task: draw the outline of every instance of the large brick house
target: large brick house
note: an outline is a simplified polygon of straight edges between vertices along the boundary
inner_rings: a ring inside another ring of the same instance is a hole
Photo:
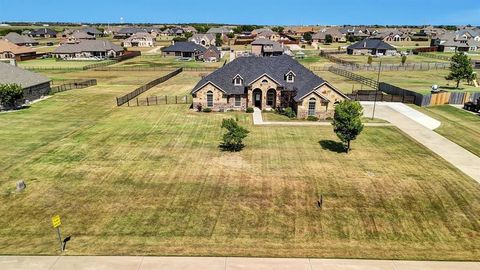
[[[299,118],[305,118],[312,115],[323,119],[327,117],[332,116],[335,104],[348,98],[341,91],[306,68],[291,57],[286,55],[275,57],[240,57],[205,77],[192,90],[194,108],[210,108],[214,111],[244,110],[248,107],[257,107],[263,110],[271,110],[279,108],[291,107],[296,111]]]
[[[6,40],[0,40],[0,59],[14,59],[17,61],[29,60],[37,58],[36,57],[36,52],[31,48],[23,46],[19,46],[13,43]]]

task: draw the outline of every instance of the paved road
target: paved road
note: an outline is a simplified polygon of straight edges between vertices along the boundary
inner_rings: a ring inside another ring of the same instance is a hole
[[[278,258],[243,258],[221,257],[139,257],[127,256],[122,257],[110,256],[0,256],[0,269],[5,270],[95,270],[152,270],[156,269],[179,270],[291,270],[406,270],[480,270],[480,262],[446,262],[422,261],[365,260],[327,259],[300,259]]]

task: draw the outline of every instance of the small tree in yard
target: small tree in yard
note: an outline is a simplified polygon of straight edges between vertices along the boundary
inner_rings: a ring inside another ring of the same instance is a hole
[[[367,62],[370,66],[372,64],[373,60],[372,56],[370,56],[372,55],[368,56]]]
[[[334,117],[332,123],[334,131],[339,138],[346,146],[346,152],[348,153],[350,149],[350,144],[351,140],[355,140],[357,136],[361,133],[363,129],[363,125],[361,119],[363,112],[362,105],[357,101],[346,100],[336,105],[335,110]]]
[[[219,33],[217,33],[215,37],[215,44],[217,47],[222,46],[223,42],[222,35]]]
[[[451,60],[450,71],[449,75],[445,78],[448,80],[452,80],[456,81],[456,88],[459,88],[459,83],[460,85],[461,80],[469,80],[472,75],[473,71],[471,61],[466,54],[460,53],[456,53],[456,54],[452,56]]]
[[[312,41],[312,34],[308,32],[306,32],[305,34],[304,32],[303,38],[305,41],[310,42]]]
[[[223,141],[220,147],[228,151],[235,152],[240,151],[244,146],[243,141],[248,135],[249,131],[242,127],[238,125],[235,119],[223,119],[221,127],[226,129],[228,131],[223,134]]]
[[[325,37],[325,43],[328,44],[332,43],[333,41],[333,37],[329,34],[328,33]]]
[[[14,108],[15,106],[15,101],[22,98],[24,94],[21,86],[17,84],[0,84],[0,104],[4,104],[6,106]]]
[[[405,64],[407,60],[407,56],[405,55],[403,55],[401,59],[402,66],[405,65]]]

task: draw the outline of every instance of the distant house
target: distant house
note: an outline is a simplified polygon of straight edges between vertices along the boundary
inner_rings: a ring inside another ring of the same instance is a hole
[[[28,47],[23,46],[19,46],[7,40],[0,40],[0,59],[15,59],[16,61],[20,61],[34,59],[36,58],[36,52],[32,49]]]
[[[431,40],[433,46],[438,46],[438,51],[447,52],[463,52],[480,51],[480,35],[477,31],[471,30],[461,30],[454,32],[447,32]]]
[[[203,46],[206,47],[215,46],[216,37],[212,34],[195,34],[188,40],[190,41]]]
[[[328,29],[324,29],[312,35],[312,43],[324,43],[326,42],[326,38],[329,34],[332,38],[332,42],[337,43],[341,42],[345,42],[347,41],[346,36],[346,34],[342,33],[339,29],[335,28],[330,28]]]
[[[36,37],[51,38],[56,37],[57,33],[57,32],[49,28],[38,28],[40,29],[35,29],[30,32],[30,35],[34,37]]]
[[[24,97],[22,100],[17,101],[17,104],[23,104],[27,101],[32,101],[40,98],[49,94],[51,89],[50,86],[50,79],[42,75],[33,72],[27,71],[12,65],[0,62],[0,84],[16,84],[20,85],[23,89]],[[0,109],[9,109],[11,108],[1,107],[5,105],[0,104]]]
[[[177,27],[172,27],[174,28],[170,28],[166,29],[160,33],[164,36],[180,36],[184,35],[185,31],[183,28]]]
[[[233,33],[233,30],[225,27],[211,27],[207,32],[207,34],[214,34],[212,35],[220,34],[221,36],[225,36],[230,33]]]
[[[203,54],[203,60],[206,62],[215,62],[219,61],[221,57],[221,53],[216,46],[211,46],[207,48]]]
[[[347,47],[347,53],[351,55],[395,55],[397,52],[396,48],[387,43],[380,39],[374,39],[368,38],[351,45]]]
[[[114,31],[114,38],[119,39],[125,39],[137,33],[142,32],[147,32],[143,29],[139,28],[120,28],[122,29],[118,29],[115,33]]]
[[[256,56],[278,56],[283,54],[285,50],[284,45],[278,42],[263,38],[261,38],[254,40],[251,44],[251,46],[252,54]]]
[[[192,26],[186,26],[184,27],[183,28],[184,32],[191,33],[195,34],[199,32]]]
[[[162,49],[162,52],[163,56],[168,57],[170,56],[188,58],[192,58],[196,60],[200,60],[203,59],[203,54],[206,50],[206,48],[200,45],[193,42],[175,42],[174,44],[168,47]]]
[[[192,90],[194,108],[210,108],[215,111],[244,110],[249,107],[256,107],[262,110],[273,110],[279,108],[292,107],[296,112],[298,118],[306,118],[311,115],[324,119],[333,115],[335,104],[349,98],[332,85],[299,63],[291,57],[284,55],[277,57],[241,57],[236,59],[203,78]]]
[[[380,39],[386,42],[393,42],[410,41],[412,40],[409,34],[406,32],[395,29],[391,30],[385,30],[378,33],[371,38],[373,38]]]
[[[100,37],[104,35],[104,33],[100,31],[96,28],[92,27],[86,27],[79,30],[80,32],[84,32],[91,36],[98,37]]]
[[[34,40],[32,37],[25,35],[21,35],[15,32],[10,32],[3,38],[19,46],[35,46],[39,44],[38,41]]]
[[[101,60],[105,59],[118,57],[124,54],[124,48],[120,46],[116,45],[111,42],[107,40],[81,40],[80,42],[71,44],[66,43],[61,45],[52,53],[53,57],[68,60]]]
[[[137,32],[139,33],[134,34],[123,41],[123,46],[128,48],[129,47],[153,47],[155,44],[153,37],[150,34],[146,32]]]
[[[76,31],[71,34],[67,36],[65,42],[62,43],[77,43],[81,41],[82,40],[95,40],[96,38],[96,37],[85,32]]]

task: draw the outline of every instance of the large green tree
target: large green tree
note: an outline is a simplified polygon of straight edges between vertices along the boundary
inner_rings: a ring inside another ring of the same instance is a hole
[[[362,132],[364,126],[363,125],[361,119],[363,115],[363,109],[358,101],[345,100],[336,105],[333,119],[332,124],[334,128],[334,131],[339,138],[346,146],[346,152],[348,153],[350,149],[350,142],[356,139],[358,135]]]
[[[473,69],[470,58],[465,54],[463,53],[457,53],[451,57],[450,73],[446,77],[447,80],[452,80],[456,82],[456,88],[459,88],[460,82],[463,80],[467,80],[472,77]]]
[[[333,38],[332,35],[328,34],[326,35],[325,36],[325,43],[328,44],[332,43],[333,42]]]
[[[17,84],[0,84],[0,104],[2,104],[8,107],[14,108],[15,106],[15,101],[19,100],[19,99],[23,98],[24,95],[23,90],[21,86]]]
[[[244,146],[243,141],[248,135],[249,131],[243,127],[239,126],[235,119],[223,119],[221,127],[227,130],[223,135],[223,141],[220,147],[228,151],[236,152],[241,150]]]
[[[223,42],[222,35],[219,33],[217,33],[215,37],[215,44],[217,47],[222,46]]]
[[[305,34],[304,32],[303,38],[305,41],[310,42],[312,41],[312,34],[310,32],[306,32]]]

